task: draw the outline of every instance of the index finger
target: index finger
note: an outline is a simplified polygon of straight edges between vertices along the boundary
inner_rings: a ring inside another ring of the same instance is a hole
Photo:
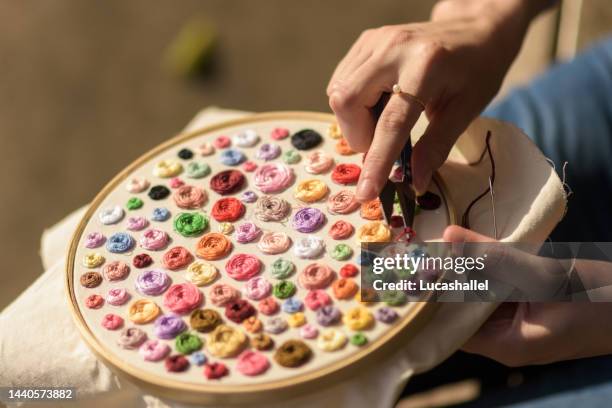
[[[384,186],[388,178],[394,162],[399,155],[405,144],[410,142],[410,132],[423,111],[422,107],[413,99],[401,93],[392,95],[380,116],[375,128],[374,137],[365,159],[362,172],[357,186],[356,199],[362,202],[370,201],[376,198]]]
[[[333,86],[330,94],[329,103],[336,116],[339,125],[350,147],[355,151],[364,152],[369,149],[374,133],[376,121],[371,109],[377,102],[386,89],[386,84],[391,80],[389,72],[373,62],[367,62],[345,78],[337,80]]]

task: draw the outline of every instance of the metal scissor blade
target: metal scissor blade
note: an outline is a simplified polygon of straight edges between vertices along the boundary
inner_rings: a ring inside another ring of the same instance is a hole
[[[397,191],[401,210],[405,226],[412,228],[414,220],[416,203],[415,205],[415,195],[410,182],[406,176],[403,181],[394,183]]]
[[[394,182],[388,179],[379,196],[381,203],[383,211],[384,216],[387,224],[391,225],[391,217],[393,213],[394,198],[396,190],[396,186]]]

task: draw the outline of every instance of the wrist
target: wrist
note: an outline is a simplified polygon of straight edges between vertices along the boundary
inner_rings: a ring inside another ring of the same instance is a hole
[[[526,28],[532,20],[542,11],[554,4],[558,0],[440,0],[433,6],[431,17],[431,21],[439,21],[457,19],[484,19],[495,23],[500,24],[509,20]]]
[[[523,39],[532,20],[536,15],[529,5],[529,0],[488,0],[485,7],[488,7],[488,13],[482,13],[489,16],[493,29],[491,35],[495,42],[514,51],[513,54],[518,53]]]
[[[553,0],[486,0],[481,2],[481,3],[490,7],[494,7],[507,17],[510,18],[514,17],[523,19],[526,21],[530,21],[538,15],[542,11],[557,1]]]
[[[515,29],[519,29],[526,30],[533,19],[542,11],[555,2],[550,0],[487,0],[481,2],[481,13],[487,15],[496,23],[502,25],[513,25]]]
[[[514,59],[519,51],[528,28],[532,20],[545,8],[542,4],[551,2],[546,0],[481,0],[477,11],[480,21],[482,21],[488,35],[488,39],[486,42],[492,52],[501,58],[507,57],[506,63],[509,65]]]
[[[482,16],[483,13],[495,18],[520,18],[526,21],[530,21],[534,18],[541,12],[555,4],[559,0],[442,0],[435,4],[432,13],[432,20],[467,17],[471,16],[473,17]]]
[[[443,0],[436,3],[432,10],[431,21],[442,23],[446,21],[463,20],[476,27],[495,43],[513,46],[519,45],[531,21],[544,7],[545,2],[550,4],[551,0]]]

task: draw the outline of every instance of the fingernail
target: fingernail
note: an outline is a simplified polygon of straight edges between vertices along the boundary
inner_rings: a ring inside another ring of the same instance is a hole
[[[365,202],[373,200],[377,196],[378,192],[376,186],[371,179],[365,178],[358,183],[356,194],[356,200],[360,202]]]

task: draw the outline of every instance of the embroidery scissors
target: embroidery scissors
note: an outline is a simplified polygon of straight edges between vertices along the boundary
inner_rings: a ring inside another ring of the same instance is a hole
[[[387,179],[386,183],[379,196],[385,219],[388,225],[391,226],[391,218],[393,214],[395,194],[397,193],[404,223],[404,230],[408,229],[412,230],[414,220],[416,204],[416,196],[412,186],[412,176],[410,164],[412,151],[412,145],[409,137],[407,142],[400,153],[399,161],[401,180],[397,181],[391,179]],[[390,93],[384,93],[373,109],[374,116],[378,119],[390,97]]]
[[[383,211],[384,216],[388,224],[391,225],[391,218],[393,213],[395,193],[397,193],[405,227],[413,228],[416,204],[416,196],[412,186],[412,178],[410,162],[412,151],[411,141],[409,139],[401,152],[399,159],[400,172],[401,180],[397,181],[388,178],[383,189],[379,195]]]

